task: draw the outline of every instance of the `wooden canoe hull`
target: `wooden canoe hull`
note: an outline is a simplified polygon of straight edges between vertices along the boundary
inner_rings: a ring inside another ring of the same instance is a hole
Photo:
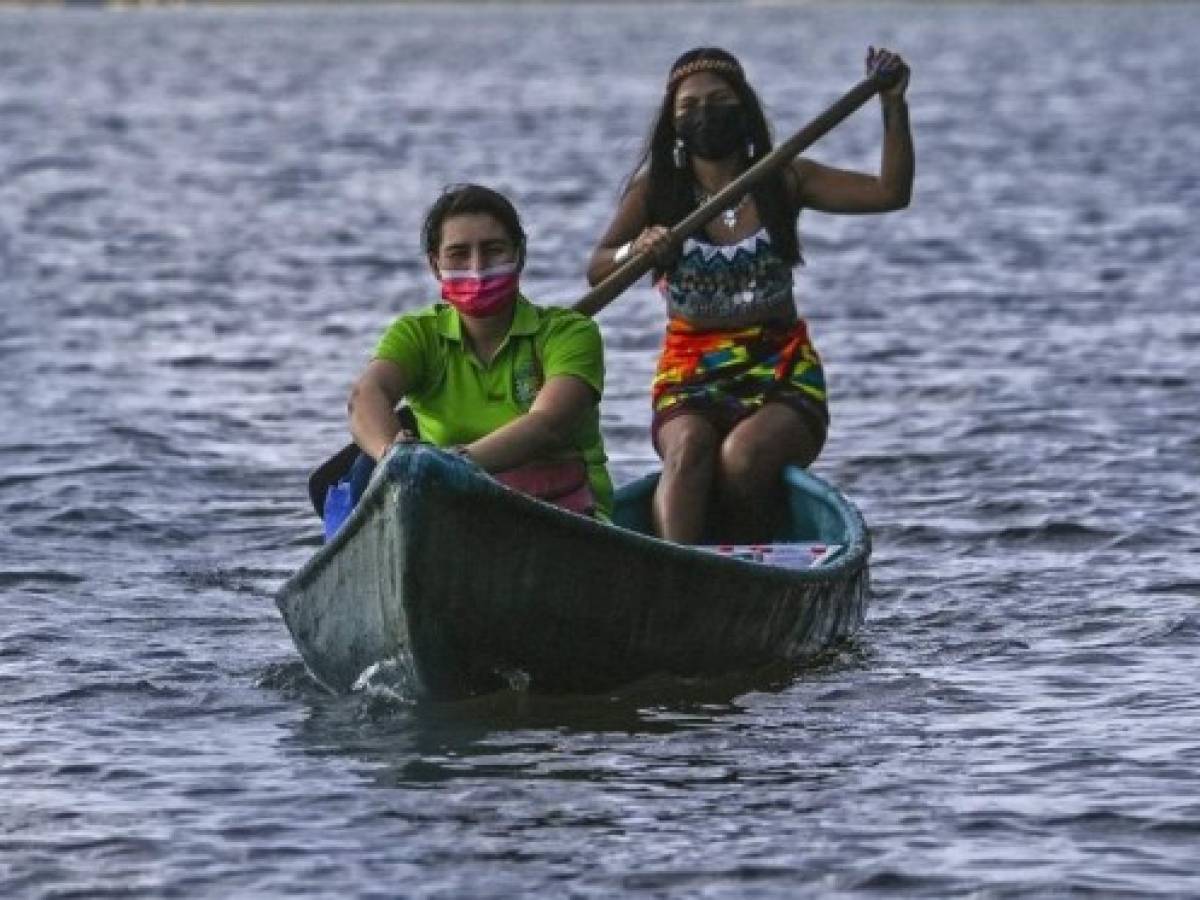
[[[797,660],[855,632],[864,618],[868,589],[869,538],[857,510],[821,481],[798,470],[788,470],[788,486],[797,521],[815,538],[843,544],[845,551],[829,565],[802,572],[773,568],[668,543],[635,531],[570,514],[506,489],[463,460],[423,445],[392,452],[343,530],[283,586],[276,602],[311,673],[333,691],[348,691],[367,667],[382,660],[401,659],[411,666],[419,694],[435,698],[456,698],[486,692],[516,681],[540,692],[597,692],[658,672],[691,677],[717,675],[781,660]],[[652,477],[619,490],[616,523],[644,527]]]

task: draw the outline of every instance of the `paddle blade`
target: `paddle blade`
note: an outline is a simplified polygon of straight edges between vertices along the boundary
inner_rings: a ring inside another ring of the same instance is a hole
[[[325,501],[328,489],[347,475],[361,451],[355,443],[350,443],[326,460],[311,473],[308,482],[308,488],[310,500],[319,517],[323,517]]]

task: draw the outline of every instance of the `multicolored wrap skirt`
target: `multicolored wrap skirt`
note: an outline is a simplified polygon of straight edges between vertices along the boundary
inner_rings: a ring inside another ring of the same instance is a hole
[[[671,418],[686,413],[703,415],[723,434],[770,402],[782,402],[797,410],[823,442],[829,421],[824,374],[820,358],[811,342],[803,319],[784,325],[764,325],[725,330],[699,330],[680,319],[670,319],[652,388],[653,418],[652,432],[656,442],[660,426]]]

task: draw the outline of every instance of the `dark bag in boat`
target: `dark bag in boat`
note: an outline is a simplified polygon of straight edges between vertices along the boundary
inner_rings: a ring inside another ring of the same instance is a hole
[[[589,516],[594,514],[596,507],[595,498],[591,489],[586,464],[580,459],[531,463],[493,474],[495,479],[508,487],[569,511]]]

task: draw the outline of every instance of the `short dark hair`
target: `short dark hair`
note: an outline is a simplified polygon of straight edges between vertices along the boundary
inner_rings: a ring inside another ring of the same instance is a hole
[[[480,185],[465,183],[447,186],[428,211],[422,229],[422,244],[427,254],[436,255],[440,250],[443,226],[446,219],[459,215],[476,214],[488,214],[501,224],[519,252],[525,251],[526,235],[515,207],[508,199],[498,192]]]

